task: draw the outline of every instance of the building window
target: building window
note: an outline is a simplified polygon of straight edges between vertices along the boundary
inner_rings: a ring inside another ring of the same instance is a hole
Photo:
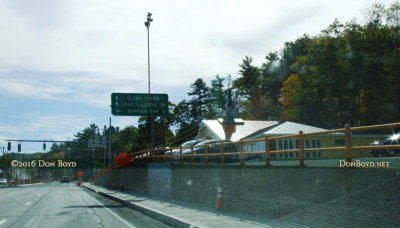
[[[279,150],[284,150],[293,149],[293,141],[291,140],[286,139],[284,140],[279,140]],[[283,153],[285,154],[279,154],[281,155],[278,157],[284,158],[282,157],[289,158],[290,156],[290,154],[288,153]]]
[[[262,141],[261,143],[262,151],[265,151],[265,141]]]
[[[261,142],[257,142],[257,143],[259,147],[259,151],[261,152],[265,152],[265,142],[263,141],[259,141]]]
[[[343,139],[337,139],[339,140],[335,140],[335,145],[338,146],[344,146],[345,144],[345,140]]]
[[[277,141],[273,140],[269,142],[270,151],[275,151],[276,149],[276,142]]]
[[[319,140],[312,140],[312,148],[321,148],[321,141]],[[321,157],[321,151],[313,151],[313,157]]]
[[[321,141],[319,140],[312,140],[312,148],[321,148]]]
[[[308,140],[304,140],[304,148],[321,148],[321,142],[318,138],[318,140]],[[320,157],[322,156],[321,151],[315,151],[311,153],[310,152],[305,151],[305,157],[310,157],[310,156],[312,153],[312,157]],[[299,140],[296,140],[295,143],[295,148],[298,149],[299,149]],[[299,152],[297,152],[296,155],[296,157],[299,157]],[[311,141],[311,145],[310,142],[310,141]]]

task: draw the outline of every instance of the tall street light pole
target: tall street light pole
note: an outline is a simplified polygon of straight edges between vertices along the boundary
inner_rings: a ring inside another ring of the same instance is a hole
[[[149,42],[149,32],[150,22],[151,22],[154,20],[150,17],[153,15],[149,12],[147,15],[147,21],[145,21],[145,25],[147,29],[148,46],[148,92],[150,95],[150,53],[149,49],[150,51]]]
[[[145,25],[147,29],[148,45],[148,92],[150,95],[150,54],[149,37],[149,31],[150,23],[154,20],[150,17],[153,15],[149,12],[147,15],[147,21],[145,21]],[[154,148],[154,120],[151,116],[150,119],[150,130],[151,144],[151,148]]]

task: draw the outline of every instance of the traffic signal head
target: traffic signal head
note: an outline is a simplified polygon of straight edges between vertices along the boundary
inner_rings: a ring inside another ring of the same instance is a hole
[[[18,147],[18,152],[21,152],[21,144],[19,142]]]
[[[8,142],[8,151],[11,151],[11,142]]]
[[[68,151],[70,151],[71,147],[70,149],[70,143],[68,141],[67,146]]]
[[[43,143],[43,151],[46,151],[46,143]]]

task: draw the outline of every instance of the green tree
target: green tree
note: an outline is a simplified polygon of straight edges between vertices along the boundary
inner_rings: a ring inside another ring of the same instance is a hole
[[[261,88],[261,73],[260,69],[252,64],[253,58],[246,56],[243,60],[242,64],[239,65],[240,69],[239,71],[240,77],[233,81],[232,87],[235,91],[235,97],[239,102],[238,106],[239,110],[239,117],[246,119],[260,119],[260,115],[261,113],[259,107],[261,103],[261,97],[262,93]]]
[[[116,136],[120,144],[121,151],[127,152],[127,153],[131,152],[135,152],[140,150],[143,149],[140,144],[139,139],[139,131],[137,127],[131,126],[127,126],[122,130],[121,130],[117,136]]]
[[[191,117],[193,122],[198,124],[204,119],[208,117],[210,104],[209,92],[209,88],[206,84],[203,79],[199,78],[192,84],[191,85],[192,91],[187,94],[192,97],[190,101],[189,102],[190,108],[189,106]]]
[[[175,137],[172,144],[176,146],[181,144],[186,141],[194,139],[197,134],[198,127],[198,123],[193,122],[192,119],[190,109],[190,103],[185,100],[183,100],[180,102],[174,107],[173,112],[174,120],[173,124],[176,128]]]
[[[173,134],[168,125],[160,118],[155,118],[154,121],[154,134],[155,132],[154,142],[156,147],[163,146],[165,146],[166,142],[167,139],[171,139],[173,138]],[[139,119],[138,130],[137,144],[137,148],[141,149],[145,149],[150,148],[150,129],[150,122],[148,117],[140,117]]]
[[[210,95],[210,99],[211,105],[209,116],[210,119],[218,118],[223,116],[223,111],[225,110],[226,96],[226,92],[224,89],[224,84],[225,78],[221,77],[217,74],[215,79],[211,81]]]

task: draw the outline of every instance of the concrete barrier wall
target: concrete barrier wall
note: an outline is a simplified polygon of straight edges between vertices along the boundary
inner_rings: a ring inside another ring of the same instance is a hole
[[[166,199],[171,199],[171,189],[173,185],[171,183],[171,169],[169,165],[165,164],[148,164],[148,180],[152,180],[148,182],[148,193],[152,195],[154,195],[165,198]]]
[[[141,194],[149,194],[148,187],[148,168],[146,164],[135,164],[135,167],[126,168],[120,169],[114,169],[111,171],[106,172],[99,177],[95,180],[95,184],[107,188],[111,188],[113,182],[117,188],[120,188],[121,184],[125,184],[124,185],[125,190],[130,191]]]
[[[153,164],[148,166],[144,165],[137,165],[131,168],[111,171],[99,177],[96,183],[102,186],[109,186],[112,181],[124,180],[126,189],[138,193],[145,193],[160,197],[211,208],[215,207],[218,185],[222,184],[225,207],[224,211],[261,216],[265,218],[276,218],[316,205],[363,190],[370,187],[400,178],[400,170],[382,169],[316,168],[266,167],[206,165],[185,165]]]

